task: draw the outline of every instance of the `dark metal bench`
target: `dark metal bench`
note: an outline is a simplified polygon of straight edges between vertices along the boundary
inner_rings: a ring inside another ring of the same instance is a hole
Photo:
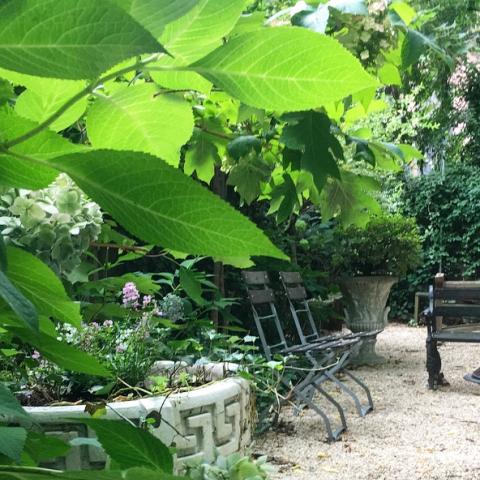
[[[427,355],[428,387],[435,390],[440,385],[449,385],[442,372],[442,364],[440,355],[438,351],[438,342],[480,343],[480,281],[446,281],[444,274],[437,274],[434,281],[434,285],[430,286],[429,295],[429,306],[424,315],[427,326],[427,340],[426,345]],[[475,323],[464,323],[460,325],[449,326],[444,323],[444,318],[453,318],[462,319],[466,317],[472,319]],[[477,369],[473,374],[464,376],[466,380],[480,383],[480,377],[476,378]]]

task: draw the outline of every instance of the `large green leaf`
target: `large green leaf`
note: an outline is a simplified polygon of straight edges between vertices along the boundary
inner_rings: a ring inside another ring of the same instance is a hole
[[[187,477],[173,475],[145,468],[133,468],[125,471],[113,470],[108,470],[96,471],[93,477],[91,471],[71,471],[65,472],[52,470],[36,469],[25,467],[0,466],[0,480],[44,480],[48,479],[81,480],[188,480]]]
[[[396,85],[401,86],[402,84],[401,77],[399,71],[397,67],[391,63],[385,63],[378,71],[378,75],[381,81],[386,85]]]
[[[12,70],[40,76],[70,79],[92,79],[121,61],[141,54],[162,51],[162,47],[153,36],[123,10],[112,3],[102,0],[38,0],[3,0],[0,4],[0,66]]]
[[[87,131],[92,145],[97,148],[113,148],[117,150],[139,151],[153,154],[177,167],[180,159],[180,149],[189,139],[192,135],[194,123],[192,110],[190,104],[180,97],[170,94],[160,94],[154,84],[142,84],[134,86],[122,88],[109,97],[103,96],[97,99],[87,116]]]
[[[0,382],[0,422],[11,422],[20,421],[24,422],[26,421],[30,423],[32,422],[32,420],[28,413],[24,410],[16,398],[4,384]]]
[[[202,297],[203,290],[202,285],[200,281],[197,277],[195,271],[186,268],[182,266],[179,271],[180,285],[190,298],[200,305],[204,305],[206,302]]]
[[[377,81],[365,71],[358,60],[336,40],[299,27],[281,27],[277,28],[265,28],[255,32],[237,36],[188,68],[199,73],[246,104],[262,108],[289,111],[305,110],[317,107],[327,102],[339,100],[355,92],[377,85]]]
[[[433,50],[446,63],[451,66],[453,62],[452,58],[432,39],[418,31],[410,29],[408,29],[402,45],[401,55],[403,68],[405,69],[417,62],[421,55],[427,53],[429,49]]]
[[[153,34],[155,38],[159,38],[163,31],[166,25],[174,21],[188,13],[198,2],[198,0],[112,0],[126,10],[129,14],[149,31]]]
[[[168,448],[158,439],[147,431],[137,428],[126,422],[121,421],[98,419],[82,419],[82,422],[95,431],[99,441],[106,452],[121,468],[126,469],[134,467],[145,467],[167,473],[172,473],[173,469],[173,458]]]
[[[34,304],[41,315],[52,317],[58,320],[79,326],[81,321],[79,305],[71,301],[66,292],[60,280],[49,267],[33,255],[19,248],[13,247],[7,247],[7,253],[9,261],[9,277],[12,283]]]
[[[19,115],[23,117],[39,123],[44,121],[59,110],[66,101],[81,91],[84,86],[82,81],[72,81],[31,77],[27,90],[22,93],[17,99],[15,106],[15,110]],[[87,106],[87,96],[77,102],[49,126],[50,130],[61,131],[73,124],[84,112]]]
[[[6,324],[5,328],[14,335],[20,338],[40,352],[42,356],[66,370],[78,372],[96,376],[107,377],[111,377],[111,372],[94,357],[70,345],[42,332],[35,334],[28,330]]]
[[[194,62],[221,45],[223,39],[234,27],[245,6],[245,0],[198,0],[197,4],[189,12],[166,26],[160,38],[161,42],[177,61],[184,65]]]
[[[186,71],[173,71],[163,70],[166,68],[177,68],[181,63],[170,57],[162,57],[161,61],[152,64],[146,69],[154,82],[163,87],[174,90],[189,90],[202,92],[208,94],[211,90],[213,84],[200,75],[194,72]]]
[[[44,165],[33,164],[0,152],[0,184],[15,187],[33,189],[39,189],[47,186],[58,176],[58,171]],[[32,156],[36,158],[47,159],[66,153],[78,151],[83,148],[78,145],[74,145],[52,131],[45,131],[10,149],[13,153]],[[9,110],[0,110],[0,143],[17,137],[29,131],[37,125],[36,123],[20,117]]]
[[[168,24],[161,36],[160,40],[174,57],[164,57],[154,64],[152,64],[150,73],[154,81],[165,87],[173,89],[190,89],[208,93],[212,84],[194,72],[176,71],[155,71],[155,69],[183,67],[201,58],[222,44],[222,40],[234,27],[245,5],[245,0],[198,0],[193,8],[190,8],[187,14]],[[188,2],[185,0],[181,0],[180,4]]]
[[[9,81],[3,78],[0,78],[0,102],[0,106],[2,106],[8,102],[11,99],[15,98],[15,94],[12,86]],[[0,77],[1,77],[1,71],[0,73]]]
[[[327,220],[336,216],[342,223],[347,224],[365,225],[372,214],[378,214],[381,210],[380,206],[373,196],[372,193],[379,189],[379,185],[377,181],[370,177],[359,175],[346,171],[342,171],[341,176],[341,180],[337,179],[330,179],[322,191],[320,201],[321,205],[322,218]]]
[[[296,149],[302,151],[301,165],[303,169],[311,172],[318,190],[322,189],[328,175],[339,178],[339,172],[336,159],[343,159],[343,149],[338,140],[331,132],[331,123],[329,119],[325,114],[312,111],[305,113],[301,119],[296,123],[286,126],[282,134],[282,140],[289,149]]]
[[[21,427],[10,427],[0,426],[0,453],[12,459],[17,463],[20,463],[20,459],[25,443],[27,436],[27,431]],[[1,472],[0,477],[1,479]]]
[[[37,464],[42,461],[66,455],[72,447],[69,444],[57,438],[41,433],[33,431],[29,431],[24,450],[31,460],[32,460]]]
[[[276,213],[276,219],[277,223],[281,223],[286,220],[287,220],[299,205],[298,195],[296,186],[290,174],[285,173],[283,176],[283,182],[272,190],[270,208],[268,214]]]
[[[284,254],[277,249],[255,225],[209,191],[177,169],[168,165],[157,158],[144,153],[100,150],[60,157],[51,162],[56,168],[69,174],[85,193],[97,202],[131,233],[151,244],[159,245],[170,249],[199,255],[240,257],[252,255],[261,255],[285,258]]]
[[[0,271],[6,273],[8,269],[8,260],[6,250],[6,245],[4,240],[3,235],[0,234]]]
[[[414,20],[417,15],[416,11],[407,3],[403,1],[399,1],[397,0],[391,4],[390,9],[394,11],[401,19],[407,26]]]
[[[14,286],[6,275],[2,272],[0,272],[0,295],[10,307],[23,321],[26,326],[34,330],[38,330],[38,315],[34,305]]]
[[[219,165],[221,161],[218,151],[217,146],[213,143],[205,132],[201,130],[195,130],[193,138],[195,143],[186,151],[185,156],[184,171],[188,176],[196,172],[197,178],[209,184],[215,173],[215,165]]]
[[[262,187],[270,178],[272,166],[265,161],[261,155],[260,156],[253,152],[240,158],[230,171],[227,181],[227,185],[233,185],[242,198],[248,204],[254,201],[262,192]]]

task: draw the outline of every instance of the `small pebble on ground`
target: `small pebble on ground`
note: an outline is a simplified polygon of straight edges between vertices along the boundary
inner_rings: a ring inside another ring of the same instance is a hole
[[[284,407],[281,420],[292,427],[269,432],[258,439],[255,446],[256,453],[268,455],[275,470],[271,480],[374,480],[459,479],[480,480],[480,385],[464,381],[462,376],[480,366],[480,345],[444,343],[440,348],[445,376],[451,385],[431,392],[426,388],[425,353],[426,329],[391,324],[378,337],[377,352],[387,358],[386,364],[376,367],[359,367],[356,372],[370,388],[376,409],[364,418],[359,417],[347,398],[332,385],[329,392],[339,399],[346,410],[348,429],[340,441],[330,444],[325,442],[325,430],[320,417],[310,410],[305,410],[298,416],[293,415],[293,408]]]

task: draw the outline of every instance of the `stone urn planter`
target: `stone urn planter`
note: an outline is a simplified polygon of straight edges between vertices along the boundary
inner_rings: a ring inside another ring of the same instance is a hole
[[[399,280],[393,276],[357,276],[359,277],[343,278],[339,283],[344,298],[346,321],[348,327],[353,333],[368,332],[382,329],[386,326],[388,319],[389,307],[386,306],[392,286]],[[352,357],[351,362],[358,365],[373,364],[383,363],[386,359],[375,352],[376,336],[365,339],[362,345],[356,354]]]
[[[217,454],[224,455],[242,451],[250,444],[255,421],[255,404],[248,380],[235,376],[226,376],[237,370],[237,364],[219,363],[193,367],[198,374],[201,369],[202,378],[209,383],[191,390],[166,396],[155,396],[129,401],[108,404],[105,418],[116,420],[127,418],[137,424],[142,424],[147,419],[153,419],[153,434],[168,446],[176,447],[175,462],[177,471],[185,462],[198,459],[212,462]],[[83,424],[75,422],[75,418],[87,417],[84,404],[76,406],[51,406],[26,408],[47,434],[69,441],[76,438],[95,438],[95,433]],[[84,444],[79,446],[74,446],[66,457],[58,458],[42,466],[64,470],[104,469],[107,459],[102,449],[92,445]],[[154,374],[173,365],[173,362],[157,362]]]

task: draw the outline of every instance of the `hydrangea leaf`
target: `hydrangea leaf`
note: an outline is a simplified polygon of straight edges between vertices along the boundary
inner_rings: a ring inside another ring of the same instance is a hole
[[[388,85],[396,85],[401,86],[402,84],[401,76],[397,67],[391,63],[385,63],[378,71],[378,75],[383,84]]]
[[[160,94],[154,84],[141,84],[120,89],[108,97],[99,97],[87,115],[87,129],[89,138],[93,146],[97,148],[114,148],[118,150],[127,150],[144,152],[153,154],[175,166],[179,163],[181,147],[188,141],[192,134],[194,125],[193,113],[190,104],[183,99],[171,94]]]
[[[277,28],[266,28],[247,34],[239,35],[189,67],[246,104],[261,108],[283,111],[296,111],[319,107],[325,103],[340,100],[353,93],[378,85],[376,80],[365,71],[358,60],[335,39],[298,27],[279,27]]]
[[[215,173],[215,165],[221,162],[217,147],[202,130],[197,130],[194,134],[195,143],[186,151],[185,156],[184,171],[187,175],[191,175],[196,171],[197,178],[209,184]]]
[[[211,83],[196,73],[183,71],[160,71],[166,68],[178,68],[183,67],[201,58],[222,44],[222,40],[234,27],[245,5],[245,0],[198,0],[194,7],[189,9],[188,14],[182,16],[166,25],[160,39],[174,58],[164,57],[154,64],[150,64],[150,74],[154,81],[167,88],[176,89],[191,89],[206,93],[210,91]],[[182,0],[180,4],[185,3],[184,7],[187,7],[188,0]],[[149,3],[144,0],[141,3]]]
[[[68,296],[60,280],[49,267],[33,255],[20,248],[12,247],[7,247],[7,253],[9,261],[9,267],[8,274],[9,278],[15,287],[29,300],[34,304],[39,314],[54,318],[58,320],[79,326],[81,321],[79,304],[74,303]]]
[[[12,86],[9,81],[3,78],[0,78],[0,107],[1,106],[5,104],[11,99],[15,97],[14,91]],[[0,77],[1,77],[1,71],[0,73]]]
[[[158,472],[173,473],[173,458],[168,448],[157,438],[149,432],[123,421],[114,420],[96,419],[81,419],[82,422],[95,431],[98,439],[109,456],[122,468],[126,469],[134,467],[147,467]]]
[[[94,357],[85,352],[42,332],[35,334],[26,329],[7,325],[6,327],[9,332],[21,338],[39,351],[42,356],[58,365],[66,370],[104,377],[111,377],[111,372]]]
[[[208,94],[211,90],[212,84],[202,76],[194,72],[184,71],[162,71],[166,68],[174,68],[180,64],[170,57],[163,57],[162,59],[148,66],[147,71],[155,83],[165,88],[176,90],[188,90],[197,91]]]
[[[178,19],[188,13],[198,2],[198,0],[112,0],[117,4],[123,8],[136,20],[158,39],[161,35],[166,25]]]
[[[341,175],[341,179],[330,179],[327,183],[322,191],[320,198],[320,204],[322,216],[325,220],[337,217],[343,224],[355,224],[361,226],[365,225],[372,214],[377,214],[381,212],[380,206],[373,196],[372,193],[379,189],[379,185],[377,181],[370,177],[359,175],[346,171],[342,171]]]
[[[35,164],[21,159],[15,158],[10,155],[0,153],[0,184],[17,188],[38,189],[47,187],[58,175],[58,171],[46,165]],[[82,150],[81,145],[75,145],[53,132],[46,130],[26,141],[11,148],[13,153],[32,156],[41,159],[48,159],[66,153]],[[0,110],[0,142],[12,139],[25,133],[35,127],[37,123],[20,117],[10,110]]]
[[[81,91],[85,87],[84,82],[80,81],[74,81],[31,77],[26,80],[27,89],[16,99],[15,110],[19,115],[23,117],[39,123],[44,121],[59,110],[65,102]],[[62,115],[52,123],[50,124],[49,128],[54,131],[60,131],[72,125],[85,112],[87,105],[87,97],[84,97],[74,104]]]
[[[63,156],[52,161],[51,165],[68,174],[87,195],[98,203],[132,234],[151,244],[187,253],[220,257],[241,257],[253,255],[286,258],[255,225],[225,202],[177,169],[170,166],[156,157],[143,153],[124,151],[100,150]]]
[[[331,123],[329,119],[325,114],[312,111],[305,113],[301,119],[296,123],[287,125],[284,129],[281,140],[291,149],[302,150],[301,165],[302,168],[312,173],[315,184],[320,191],[323,186],[327,177],[331,176],[339,178],[339,172],[336,160],[343,158],[343,149],[338,140],[330,131]]]
[[[31,423],[33,421],[29,415],[23,408],[16,398],[4,384],[0,382],[0,420],[2,423],[6,421],[10,422],[17,421],[27,422]]]
[[[14,427],[0,426],[0,454],[4,455],[18,463],[20,463],[20,458],[24,448],[27,435],[26,429],[19,427]]]
[[[125,59],[138,55],[164,51],[162,47],[149,32],[118,6],[110,2],[94,0],[13,0],[4,0],[0,5],[0,67],[32,75],[68,79],[93,79],[111,67]]]
[[[7,276],[2,272],[0,272],[0,296],[23,321],[26,326],[34,330],[38,330],[38,314],[32,302],[25,297],[11,282]]]
[[[430,49],[434,51],[445,63],[451,67],[453,64],[453,60],[444,49],[441,48],[435,41],[418,31],[411,29],[407,29],[407,33],[403,42],[401,51],[402,67],[406,69],[417,62],[421,55],[425,53]]]
[[[167,50],[180,64],[187,65],[201,58],[222,44],[222,40],[233,29],[245,6],[245,0],[199,0],[196,5],[187,14],[168,24],[161,35],[160,40]]]
[[[252,152],[240,158],[230,171],[227,181],[227,185],[233,185],[244,201],[249,204],[255,200],[262,192],[262,185],[270,179],[272,168],[259,154]]]

